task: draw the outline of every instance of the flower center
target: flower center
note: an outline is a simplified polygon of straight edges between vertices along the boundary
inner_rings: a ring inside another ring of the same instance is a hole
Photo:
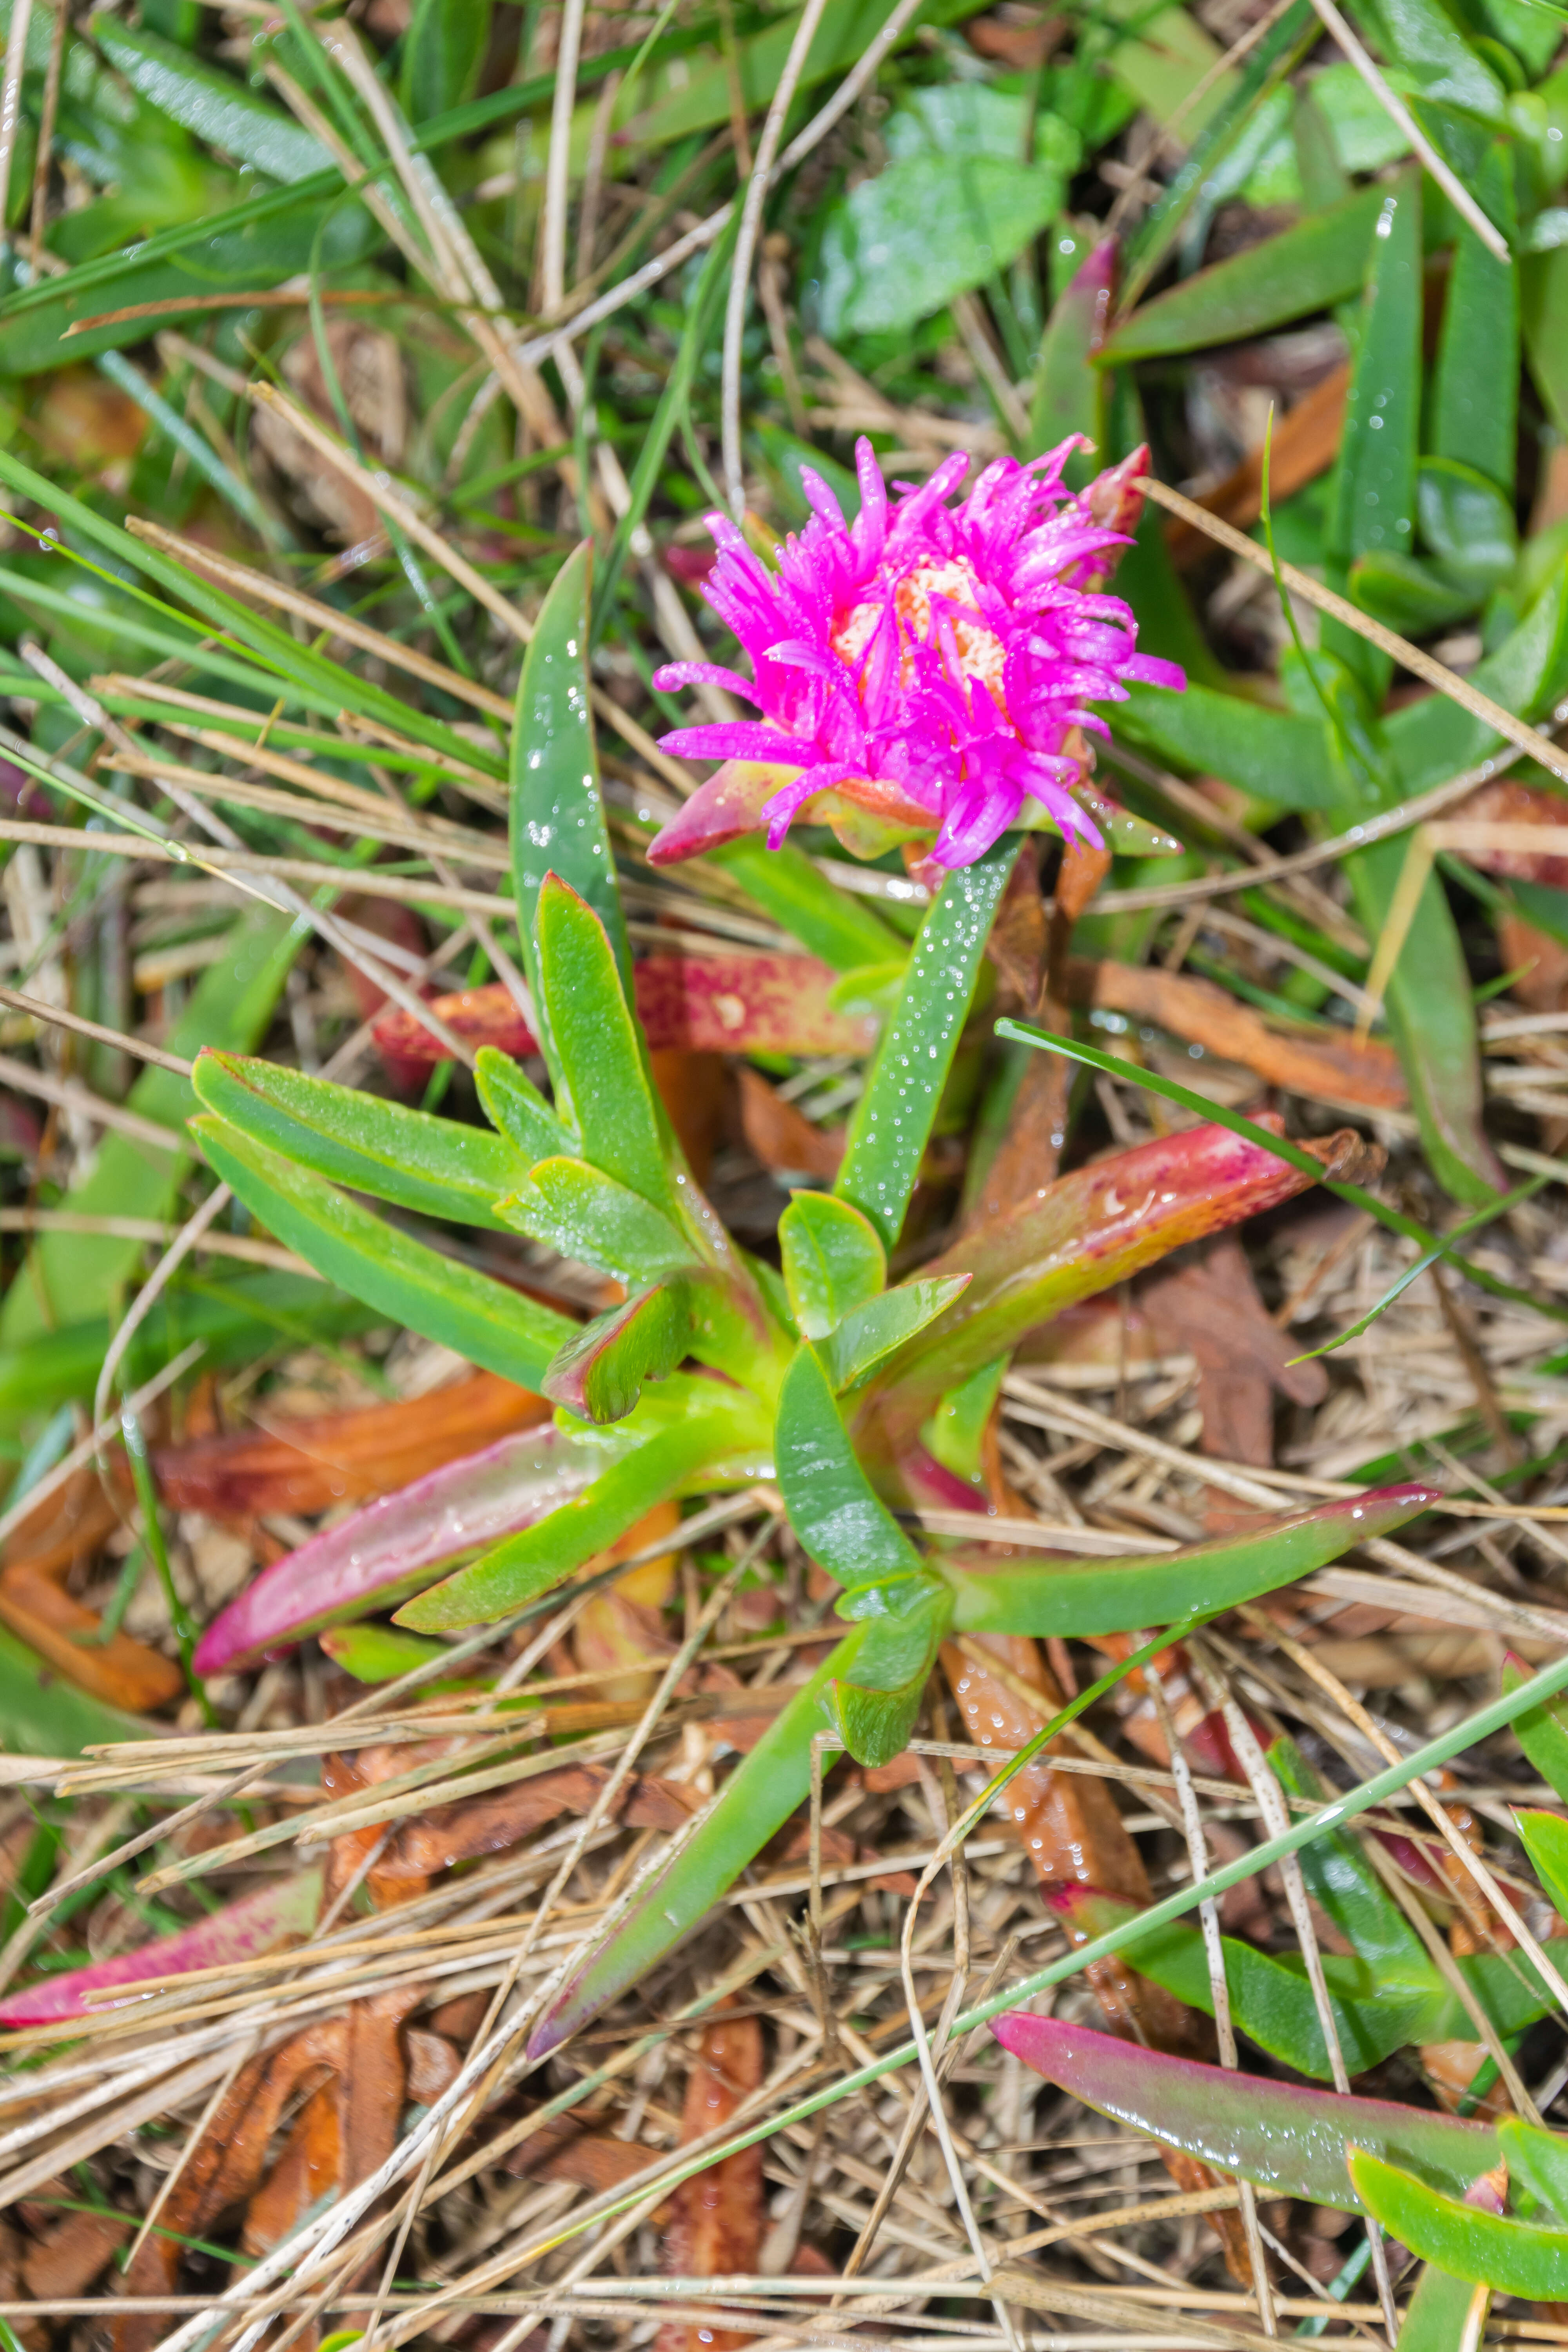
[[[941,602],[941,616],[951,629],[962,675],[982,683],[1005,715],[1003,642],[980,616],[976,578],[972,566],[963,557],[943,561],[921,560],[892,583],[890,600],[900,626],[900,681],[907,685],[913,675],[910,646],[932,642],[932,600]],[[834,651],[850,666],[858,662],[879,625],[889,597],[886,589],[880,595],[856,604],[841,618],[829,639]]]

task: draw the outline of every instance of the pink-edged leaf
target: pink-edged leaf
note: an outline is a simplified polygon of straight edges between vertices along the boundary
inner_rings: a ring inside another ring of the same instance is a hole
[[[1101,527],[1131,536],[1135,535],[1143,511],[1146,481],[1151,470],[1150,452],[1147,444],[1140,446],[1118,465],[1101,473],[1089,487],[1089,501],[1095,522]],[[1116,572],[1122,550],[1111,547],[1094,558],[1086,569],[1085,587],[1103,588]]]
[[[838,975],[811,957],[725,952],[711,956],[651,956],[634,967],[636,1007],[650,1048],[812,1055],[868,1053],[876,1036],[872,1020],[836,1010],[829,998]],[[504,985],[493,984],[434,1001],[433,1009],[456,1033],[476,1047],[493,1046],[520,1058],[538,1049]],[[411,1014],[394,1009],[375,1023],[377,1046],[387,1055],[428,1066],[447,1057],[437,1043]]]
[[[923,1404],[1014,1349],[1028,1329],[1045,1323],[1079,1300],[1108,1289],[1184,1244],[1224,1230],[1299,1194],[1312,1180],[1269,1150],[1215,1123],[1142,1143],[1063,1176],[1007,1215],[964,1237],[921,1270],[930,1278],[968,1273],[974,1278],[935,1330],[915,1339],[894,1361],[890,1372],[913,1404]],[[1356,1175],[1363,1166],[1365,1146],[1347,1130],[1310,1146],[1327,1176]]]
[[[614,1457],[615,1446],[552,1428],[521,1433],[441,1467],[324,1530],[266,1570],[207,1629],[195,1652],[195,1671],[205,1676],[250,1664],[330,1624],[347,1622],[420,1591],[456,1562],[531,1526],[583,1492]]]
[[[89,1997],[123,1987],[129,1999],[136,1986],[150,1979],[241,1962],[277,1948],[286,1937],[306,1936],[316,1924],[321,1890],[321,1870],[309,1870],[259,1889],[186,1928],[91,1965],[61,1974],[8,1995],[0,2006],[0,2026],[17,2028],[95,2016],[121,2002]]]
[[[697,790],[647,846],[648,862],[655,866],[673,866],[761,828],[763,805],[799,771],[739,760],[725,761]]]
[[[1415,2169],[1423,2178],[1458,2196],[1500,2160],[1500,2143],[1493,2128],[1392,2103],[1300,2087],[1172,2057],[1061,2020],[1012,2011],[992,2021],[994,2037],[1035,2072],[1105,2116],[1272,2191],[1344,2210],[1358,2209],[1346,2165],[1346,2142]]]

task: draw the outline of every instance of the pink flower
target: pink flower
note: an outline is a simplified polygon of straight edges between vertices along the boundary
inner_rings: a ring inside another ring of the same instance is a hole
[[[814,518],[778,551],[778,572],[770,572],[724,516],[707,518],[720,551],[701,592],[751,656],[752,680],[711,663],[671,663],[656,674],[660,688],[708,682],[756,705],[763,719],[681,728],[661,739],[669,752],[795,770],[762,805],[771,847],[780,846],[794,815],[815,795],[837,787],[907,825],[937,827],[931,856],[948,868],[973,863],[1036,802],[1067,837],[1100,838],[1069,789],[1086,772],[1078,730],[1107,730],[1089,705],[1124,698],[1127,678],[1180,689],[1182,671],[1136,651],[1136,622],[1124,602],[1098,592],[1141,509],[1144,451],[1075,496],[1062,485],[1062,468],[1081,437],[1075,436],[1026,465],[1005,457],[988,466],[961,505],[946,504],[970,464],[958,453],[891,504],[868,442],[856,449],[862,510],[849,527],[826,482],[802,469]]]

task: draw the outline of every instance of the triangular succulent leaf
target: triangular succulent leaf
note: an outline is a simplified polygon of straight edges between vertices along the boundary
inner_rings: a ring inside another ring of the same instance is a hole
[[[796,1192],[780,1220],[779,1234],[784,1278],[794,1318],[803,1336],[812,1340],[825,1339],[850,1312],[879,1295],[886,1285],[886,1256],[879,1235],[867,1216],[852,1204],[824,1193]]]

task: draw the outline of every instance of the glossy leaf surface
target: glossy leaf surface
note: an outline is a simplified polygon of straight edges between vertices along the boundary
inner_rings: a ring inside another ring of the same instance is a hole
[[[551,1245],[565,1256],[604,1268],[626,1283],[642,1282],[696,1263],[696,1254],[685,1234],[639,1193],[601,1173],[583,1159],[560,1157],[542,1160],[498,1207],[502,1222]]]
[[[203,1052],[196,1063],[192,1083],[202,1104],[240,1132],[320,1176],[422,1213],[500,1229],[492,1204],[518,1181],[519,1157],[505,1139],[257,1058]]]
[[[535,1523],[581,1494],[624,1446],[618,1438],[551,1428],[526,1431],[434,1471],[321,1531],[263,1570],[216,1619],[196,1646],[196,1672],[206,1676],[250,1664],[312,1632],[386,1608],[428,1584],[451,1563]]]
[[[926,915],[910,957],[901,997],[884,1032],[852,1120],[847,1145],[835,1192],[864,1211],[889,1248],[897,1241],[970,1003],[992,922],[1016,855],[1016,843],[1005,837],[973,866],[951,872]]]
[[[846,1587],[856,1588],[906,1579],[921,1571],[921,1558],[875,1492],[858,1458],[821,1360],[811,1346],[800,1349],[785,1377],[780,1397],[775,1438],[778,1481],[795,1533],[810,1556]]]
[[[1139,309],[1110,335],[1100,354],[1103,364],[1113,365],[1219,345],[1260,334],[1287,321],[1347,299],[1361,289],[1370,258],[1383,192],[1372,187],[1344,197],[1340,203],[1260,244],[1199,272]]]
[[[480,1104],[491,1125],[510,1145],[529,1170],[542,1158],[575,1155],[580,1149],[580,1138],[563,1124],[510,1054],[482,1045],[476,1057],[475,1080]]]
[[[839,1678],[831,1683],[826,1702],[827,1712],[853,1760],[873,1769],[886,1764],[903,1750],[912,1731],[937,1654],[951,1618],[951,1597],[938,1586],[919,1592],[899,1614],[870,1619],[870,1633],[858,1660],[856,1679]]]
[[[541,975],[534,915],[546,875],[553,871],[603,921],[623,982],[630,984],[631,959],[601,799],[587,669],[592,548],[586,541],[561,566],[539,614],[519,680],[511,762],[511,850],[519,935],[536,1005],[541,1000]],[[552,1058],[552,1040],[540,1042]]]
[[[540,887],[534,921],[540,986],[556,1055],[566,1077],[583,1155],[605,1177],[629,1189],[673,1220],[680,1215],[668,1162],[673,1142],[651,1083],[643,1041],[631,1013],[623,982],[629,977],[614,953],[614,936],[587,900],[552,872]]]
[[[1272,1528],[1145,1559],[1076,1559],[984,1567],[984,1549],[940,1555],[931,1564],[953,1591],[955,1625],[960,1631],[1019,1633],[1037,1636],[1089,1636],[1176,1622],[1188,1613],[1230,1606],[1308,1575],[1371,1537],[1388,1533],[1432,1505],[1436,1491],[1414,1486],[1367,1493],[1352,1502],[1332,1502],[1285,1518]]]
[[[966,1277],[953,1276],[939,1281],[910,1281],[853,1309],[822,1344],[821,1358],[833,1389],[839,1393],[858,1384],[913,1336],[941,1317],[967,1286]]]
[[[809,1340],[824,1340],[848,1314],[878,1297],[886,1282],[886,1255],[879,1235],[868,1217],[849,1202],[827,1194],[795,1192],[779,1223],[783,1273],[792,1313],[803,1335]]]
[[[1347,2138],[1394,2161],[1419,2166],[1424,2177],[1458,2194],[1500,2158],[1498,2137],[1492,2128],[1411,2107],[1295,2086],[1147,2051],[1067,2021],[1015,2011],[997,2016],[992,2027],[998,2040],[1036,2072],[1106,2116],[1272,2191],[1348,2210],[1361,2207],[1344,2162]]]
[[[1503,2214],[1492,2213],[1440,2190],[1369,2150],[1352,2146],[1347,2152],[1348,2168],[1361,2204],[1402,2244],[1452,2275],[1534,2301],[1553,2299],[1568,2289],[1568,2231],[1543,2228]]]
[[[633,1523],[702,1474],[719,1485],[724,1460],[756,1440],[755,1410],[744,1397],[731,1398],[711,1382],[671,1378],[643,1403],[643,1418],[616,1425],[621,1450],[593,1485],[556,1507],[547,1518],[502,1541],[397,1612],[396,1622],[420,1632],[437,1632],[498,1618],[547,1591],[616,1540]],[[647,1418],[651,1402],[660,1409],[651,1426]]]
[[[327,1277],[395,1323],[420,1332],[520,1385],[538,1391],[550,1360],[576,1328],[570,1321],[453,1258],[445,1257],[363,1207],[330,1184],[206,1112],[190,1125],[207,1160],[267,1227]]]
[[[673,1370],[689,1349],[690,1322],[684,1278],[678,1276],[661,1280],[593,1319],[562,1347],[544,1376],[543,1393],[569,1412],[596,1423],[610,1423],[624,1418],[637,1403],[644,1381],[661,1379]]]

